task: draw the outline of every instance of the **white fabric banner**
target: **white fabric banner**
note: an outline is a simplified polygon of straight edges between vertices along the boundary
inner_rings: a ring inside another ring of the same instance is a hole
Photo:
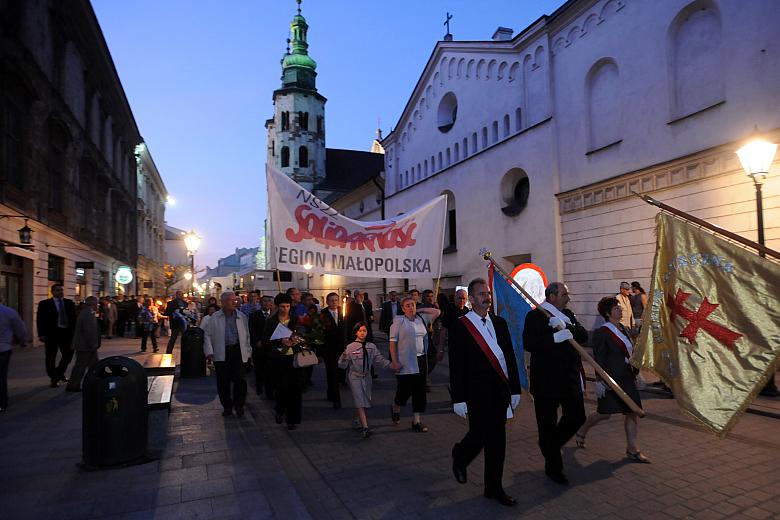
[[[352,220],[341,214],[281,172],[269,166],[267,170],[267,179],[270,227],[269,268],[273,269],[348,276],[384,278],[436,278],[440,277],[446,210],[446,197],[442,195],[413,211],[385,221],[368,222]]]

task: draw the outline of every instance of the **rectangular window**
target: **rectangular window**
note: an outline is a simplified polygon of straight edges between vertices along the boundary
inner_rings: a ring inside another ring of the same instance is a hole
[[[63,209],[62,198],[65,192],[64,179],[62,172],[56,169],[49,170],[49,206],[51,210],[62,214]]]
[[[64,282],[64,258],[57,256],[58,255],[48,254],[48,280],[50,281],[62,283]]]
[[[9,103],[4,103],[1,108],[0,113],[0,153],[0,165],[2,177],[14,186],[21,189],[23,187],[21,137],[21,113],[15,106]]]

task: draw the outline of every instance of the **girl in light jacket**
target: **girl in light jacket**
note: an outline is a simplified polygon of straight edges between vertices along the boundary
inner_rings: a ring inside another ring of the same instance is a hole
[[[386,368],[391,367],[391,362],[384,358],[374,343],[366,342],[368,327],[366,322],[362,321],[356,324],[353,330],[354,341],[346,346],[345,351],[341,354],[338,364],[339,368],[348,370],[347,379],[357,411],[358,418],[362,431],[363,438],[368,438],[372,433],[367,423],[366,409],[371,407],[371,396],[372,384],[371,369],[375,366]]]

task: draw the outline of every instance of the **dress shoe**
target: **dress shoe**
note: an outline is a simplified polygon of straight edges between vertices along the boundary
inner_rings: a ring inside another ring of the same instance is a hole
[[[237,416],[240,418],[244,417],[245,412],[243,407],[235,407],[235,411]]]
[[[561,472],[557,473],[546,473],[547,477],[554,482],[561,485],[568,485],[569,481],[565,475]]]
[[[221,415],[224,417],[227,417],[233,415],[233,414],[232,410],[228,409],[225,409],[222,413]]]
[[[466,468],[460,467],[453,462],[452,469],[454,475],[457,482],[461,484],[467,484],[467,472]]]
[[[486,498],[493,499],[497,501],[502,505],[511,507],[516,505],[516,500],[512,497],[508,495],[503,491],[498,492],[494,493],[485,492],[484,495]]]
[[[57,380],[51,380],[50,385],[51,388],[57,388],[59,385],[59,381]]]

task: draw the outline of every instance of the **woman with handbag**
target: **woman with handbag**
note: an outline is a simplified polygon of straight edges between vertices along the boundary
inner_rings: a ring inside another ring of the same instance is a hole
[[[291,297],[284,293],[279,293],[274,300],[277,309],[277,313],[268,318],[264,327],[262,343],[268,358],[274,378],[275,396],[275,419],[277,424],[281,424],[285,419],[289,430],[294,430],[301,421],[302,410],[303,368],[298,367],[294,362],[296,351],[301,352],[299,337],[291,333],[296,329],[298,318],[290,314],[292,303]],[[280,338],[277,329],[281,326],[286,327],[291,334]]]
[[[405,405],[411,396],[413,413],[412,430],[423,433],[429,430],[421,421],[421,415],[426,409],[426,392],[428,327],[440,314],[439,308],[416,308],[415,300],[411,297],[405,297],[401,303],[401,308],[404,314],[395,317],[390,329],[389,340],[389,350],[393,368],[399,370],[396,376],[397,382],[397,389],[391,409],[391,417],[394,424],[400,423],[400,408]]]
[[[603,326],[593,332],[591,343],[596,361],[641,408],[641,402],[635,379],[638,372],[628,362],[634,350],[628,330],[620,323],[623,311],[616,297],[605,297],[598,302],[598,312],[606,321]],[[596,395],[598,399],[597,410],[590,415],[575,436],[577,446],[585,449],[585,440],[589,429],[614,414],[622,414],[624,418],[624,426],[627,444],[626,455],[630,461],[647,464],[651,462],[637,447],[638,416],[610,389],[600,380],[596,381]]]

